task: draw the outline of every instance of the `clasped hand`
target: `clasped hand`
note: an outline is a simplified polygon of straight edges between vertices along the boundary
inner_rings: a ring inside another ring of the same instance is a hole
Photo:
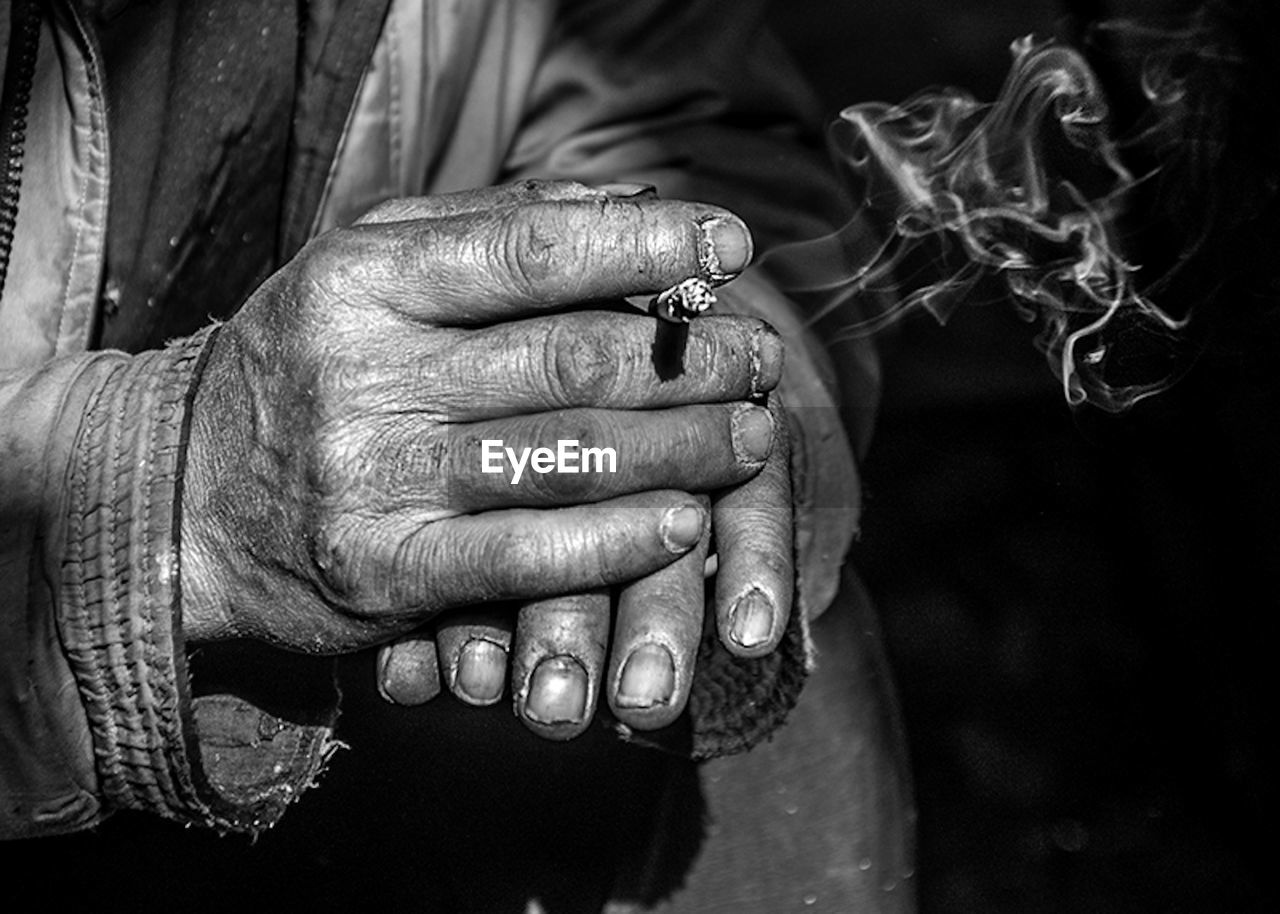
[[[763,400],[781,376],[782,342],[765,324],[745,317],[711,316],[692,322],[678,377],[662,379],[653,365],[654,318],[601,306],[625,296],[652,294],[693,275],[723,282],[746,267],[752,242],[740,219],[716,207],[555,183],[526,184],[385,204],[353,227],[324,234],[264,284],[215,338],[194,399],[182,511],[183,612],[188,642],[248,636],[296,651],[339,654],[410,635],[382,653],[379,667],[384,692],[408,704],[428,698],[439,681],[474,705],[499,700],[509,655],[517,713],[543,736],[567,738],[587,725],[602,687],[618,719],[643,730],[669,724],[687,701],[704,616],[704,559],[716,553],[715,616],[725,647],[744,657],[768,653],[781,637],[792,603],[792,528],[785,418]],[[522,450],[569,440],[617,452],[616,472],[496,474],[483,472],[483,440]]]

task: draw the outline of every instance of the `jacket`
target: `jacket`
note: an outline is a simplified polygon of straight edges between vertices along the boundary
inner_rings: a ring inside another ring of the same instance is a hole
[[[118,808],[142,809],[215,829],[253,831],[268,827],[312,783],[335,747],[330,720],[288,721],[236,695],[191,696],[181,622],[181,476],[185,422],[206,336],[202,331],[139,353],[91,351],[101,314],[112,156],[99,47],[82,9],[62,0],[44,23],[27,135],[27,161],[9,279],[0,308],[0,524],[0,836],[27,837],[84,829]],[[293,151],[278,245],[285,258],[318,232],[348,222],[381,200],[535,177],[652,183],[667,196],[696,198],[731,207],[749,221],[761,246],[829,233],[843,215],[820,157],[798,152],[795,113],[810,111],[802,88],[776,74],[789,72],[749,4],[551,2],[547,0],[313,4],[332,17],[319,54],[359,56],[359,83],[315,93],[295,112]],[[795,307],[759,272],[725,290],[728,306],[771,319],[792,344],[783,389],[804,430],[799,457],[803,597],[813,615],[831,601],[857,516],[856,473],[835,405],[843,389],[846,421],[862,441],[878,387],[874,355],[864,343],[836,371]],[[331,71],[316,65],[313,86]]]

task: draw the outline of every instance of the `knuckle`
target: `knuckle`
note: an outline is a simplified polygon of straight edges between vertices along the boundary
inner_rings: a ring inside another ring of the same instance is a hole
[[[614,578],[622,577],[617,551],[615,547],[616,533],[615,528],[616,518],[610,518],[608,523],[604,523],[581,532],[581,542],[585,552],[589,557],[588,565],[600,570],[602,576]]]
[[[359,420],[330,423],[318,432],[311,467],[311,484],[325,510],[337,513],[369,515],[391,513],[427,503],[447,505],[461,474],[449,464],[451,453],[450,442],[439,429],[410,427],[402,417],[369,416]]]
[[[607,560],[605,544],[598,542],[598,531],[582,529],[575,523],[517,525],[452,544],[455,558],[459,554],[469,556],[465,564],[471,573],[470,590],[477,598],[474,602],[491,602],[496,600],[541,598],[563,589],[580,589],[585,586],[595,586],[601,569],[614,567]],[[575,557],[572,562],[564,561],[569,556]]]
[[[579,326],[557,321],[550,325],[544,341],[544,371],[551,388],[552,398],[556,405],[568,407],[585,405],[605,401],[614,391],[621,378],[618,354],[614,341],[602,328]]]
[[[310,361],[305,390],[320,421],[327,424],[341,424],[344,418],[364,416],[375,410],[390,392],[380,376],[378,361],[374,353],[353,343],[357,342],[341,327],[318,327],[310,342]]]
[[[466,553],[467,540],[445,541],[430,533],[431,523],[419,523],[390,532],[380,544],[380,566],[385,572],[388,609],[393,612],[411,611],[433,613],[443,608],[440,592],[444,576],[458,574],[457,560]]]
[[[637,273],[637,280],[644,278],[648,284],[660,287],[696,275],[699,268],[695,248],[685,236],[694,229],[691,222],[687,228],[672,224],[672,214],[662,211],[651,211],[637,207],[626,225],[627,253]]]
[[[536,590],[536,584],[546,572],[543,560],[546,554],[537,535],[529,530],[516,526],[480,539],[471,539],[459,544],[460,548],[471,553],[475,558],[466,564],[474,570],[476,591],[491,599],[527,594]]]
[[[292,271],[295,302],[293,304],[321,328],[336,329],[351,309],[377,300],[372,291],[378,287],[377,278],[379,260],[376,245],[371,243],[370,229],[333,229],[312,240],[296,255],[288,268]]]
[[[500,530],[472,528],[453,531],[448,537],[432,535],[423,527],[398,538],[389,548],[391,604],[432,614],[451,609],[458,598],[465,604],[489,603],[523,596],[535,592],[546,576],[545,551],[535,533],[518,524]]]
[[[677,465],[700,461],[708,468],[730,466],[734,463],[731,425],[732,407],[724,404],[694,404],[672,410],[662,416],[662,423],[647,442],[649,446],[646,454],[656,460],[665,454],[670,465]]]
[[[410,277],[438,277],[441,273],[441,265],[457,257],[460,249],[465,252],[465,237],[459,238],[461,226],[454,221],[417,220],[387,229],[387,237],[380,246],[378,253],[383,258],[392,281],[403,281]]]
[[[554,418],[549,417],[538,421],[534,439],[555,452],[556,462],[552,472],[534,473],[527,477],[532,492],[543,500],[565,504],[593,502],[607,496],[614,487],[611,481],[617,468],[617,423],[610,420],[605,413],[584,412],[577,414],[563,414]]]
[[[348,244],[346,238],[351,234],[341,229],[334,229],[315,238],[305,245],[295,256],[292,264],[302,282],[313,283],[318,282],[326,283],[343,272]]]
[[[688,342],[689,357],[701,370],[702,380],[709,392],[719,396],[737,399],[756,395],[755,379],[759,371],[760,356],[756,330],[764,324],[753,319],[724,315],[713,315],[693,322]]]
[[[533,301],[555,301],[567,288],[566,265],[579,262],[582,252],[582,240],[569,230],[565,218],[551,207],[527,207],[512,211],[502,222],[492,259],[496,261],[501,273],[518,294]]]
[[[408,204],[404,199],[394,198],[382,202],[367,211],[358,219],[356,224],[378,223],[398,221],[404,218],[408,210]]]
[[[369,569],[371,555],[363,533],[350,524],[331,518],[318,524],[311,545],[311,557],[327,600],[338,609],[350,615],[359,616],[368,612],[370,604]]]
[[[362,450],[363,442],[355,424],[339,423],[330,423],[319,428],[309,453],[308,470],[308,485],[325,508],[341,510],[343,500],[352,487],[352,479],[359,474],[353,458]]]

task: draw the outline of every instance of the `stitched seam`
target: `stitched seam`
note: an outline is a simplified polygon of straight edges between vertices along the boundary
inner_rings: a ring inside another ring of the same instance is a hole
[[[89,107],[90,132],[89,147],[90,166],[81,182],[79,200],[76,207],[75,230],[75,239],[65,278],[62,311],[59,322],[58,343],[64,339],[70,309],[72,278],[81,255],[83,238],[88,220],[85,215],[90,185],[93,181],[93,165],[101,167],[99,149],[100,139],[105,132],[101,120],[102,100],[93,69],[95,62],[91,53],[85,68],[85,73],[91,101]],[[82,38],[88,38],[82,29]]]
[[[363,89],[364,83],[370,71],[366,69],[356,93],[356,101],[349,110],[339,142],[326,173],[325,183],[307,235],[303,242],[315,236],[323,218],[333,191],[333,184],[350,135],[355,114],[358,108],[358,100]]]
[[[119,487],[121,462],[119,426],[124,420],[124,397],[115,404],[113,424],[111,413],[106,416],[104,440],[110,455],[107,467],[106,503],[110,512],[104,553],[101,562],[108,589],[103,593],[103,602],[109,610],[96,621],[100,625],[108,662],[105,667],[109,680],[110,696],[118,695],[125,687],[127,679],[125,660],[132,668],[132,661],[121,642],[125,633],[114,631],[113,622],[120,617],[121,590],[123,583],[117,568],[117,533],[119,529],[121,512]],[[131,731],[125,710],[119,701],[111,701],[111,711],[119,756],[128,755],[131,748],[129,738]],[[117,764],[128,762],[123,758],[117,757]]]
[[[397,27],[394,15],[388,15],[386,29],[388,56],[388,115],[390,187],[398,195],[402,193],[401,168],[403,157],[403,135],[401,119],[402,103],[400,84],[403,66]]]
[[[182,741],[182,728],[177,716],[178,698],[175,679],[177,674],[171,654],[175,647],[171,622],[157,624],[156,607],[171,607],[175,596],[159,577],[164,567],[157,556],[155,538],[143,535],[144,594],[146,598],[146,633],[144,648],[148,670],[162,670],[164,675],[148,680],[150,699],[146,704],[151,731],[160,735],[155,751],[155,762],[161,782],[169,796],[184,797],[192,793],[188,780],[183,775],[185,768],[185,747]],[[173,426],[176,413],[185,399],[185,384],[175,398],[175,381],[180,379],[180,373],[193,359],[190,347],[177,351],[170,350],[165,353],[165,382],[160,386],[154,419],[148,427],[144,461],[142,508],[140,515],[149,530],[156,524],[154,489],[167,483],[169,476],[149,472],[154,464],[169,466],[168,457],[176,457],[176,447],[171,445],[161,451],[158,443],[161,429]],[[166,652],[157,641],[165,636],[170,648]],[[165,746],[171,746],[167,755]]]
[[[150,768],[154,778],[147,791],[148,800],[162,809],[166,798],[175,794],[165,754],[167,731],[161,725],[164,676],[153,682],[152,671],[156,669],[162,656],[155,642],[156,636],[154,610],[158,596],[154,582],[154,570],[151,560],[151,538],[145,535],[151,524],[150,512],[152,455],[154,451],[156,435],[164,416],[152,415],[145,423],[145,445],[131,498],[130,534],[141,534],[142,550],[140,600],[131,601],[137,605],[138,636],[131,641],[135,655],[136,671],[132,682],[136,684],[135,702],[132,712],[143,732],[147,734],[146,755],[138,761]],[[163,398],[166,379],[162,379],[156,392]],[[129,555],[131,561],[136,537],[131,535]],[[140,496],[142,510],[138,511],[133,500]],[[144,527],[141,531],[136,528],[140,521]],[[131,568],[138,567],[130,561]]]
[[[91,599],[88,583],[91,579],[101,586],[102,580],[100,572],[91,578],[83,574],[73,576],[71,620],[76,637],[68,640],[69,659],[76,676],[79,691],[90,712],[89,716],[95,730],[94,753],[106,796],[114,798],[123,794],[125,789],[118,776],[119,757],[114,720],[108,712],[106,697],[109,691],[104,671],[87,657],[94,648],[93,640],[83,637],[93,631],[89,618]],[[103,385],[95,393],[86,412],[84,431],[76,442],[71,509],[67,546],[71,562],[82,569],[85,564],[84,551],[89,479],[92,464],[93,424],[97,422],[102,399],[108,385]],[[107,383],[118,374],[113,372]]]

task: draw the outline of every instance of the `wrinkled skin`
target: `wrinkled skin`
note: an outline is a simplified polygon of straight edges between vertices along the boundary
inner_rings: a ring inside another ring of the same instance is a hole
[[[348,652],[412,633],[382,653],[378,669],[384,694],[407,705],[432,698],[441,682],[473,705],[500,699],[510,651],[516,708],[533,730],[564,739],[585,728],[602,685],[619,719],[641,728],[661,727],[676,717],[686,700],[703,619],[703,569],[714,529],[718,566],[715,611],[728,649],[748,657],[769,652],[782,635],[791,603],[791,520],[785,420],[760,402],[781,375],[782,344],[766,325],[748,318],[713,316],[692,323],[680,376],[663,380],[653,367],[654,318],[581,306],[658,291],[694,274],[724,282],[750,260],[750,237],[739,219],[714,207],[565,183],[528,184],[385,204],[355,226],[318,237],[256,292],[216,338],[194,402],[183,509],[184,623],[190,642],[244,636],[312,654]],[[559,438],[617,450],[616,474],[526,474],[519,484],[481,470],[481,440],[553,448]],[[621,586],[611,657],[606,664],[612,586]],[[500,601],[523,601],[517,619],[492,607]],[[739,604],[762,609],[750,620]]]

